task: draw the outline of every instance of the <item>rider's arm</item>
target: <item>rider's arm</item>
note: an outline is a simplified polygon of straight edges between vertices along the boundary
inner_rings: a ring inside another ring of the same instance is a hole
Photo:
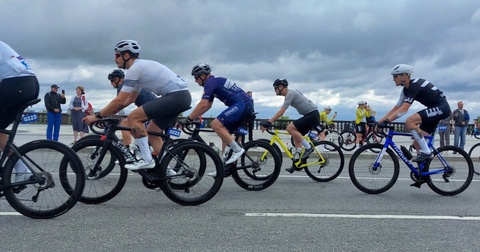
[[[194,120],[198,118],[198,117],[202,115],[206,112],[212,107],[213,101],[211,103],[209,100],[205,99],[201,99],[201,100],[199,103],[191,113],[188,117],[189,118],[192,120]]]
[[[378,121],[381,122],[387,119],[388,119],[389,122],[391,122],[399,118],[407,113],[411,105],[410,103],[405,102],[400,106],[401,107],[395,106],[383,117]]]
[[[282,106],[278,112],[270,119],[268,121],[273,124],[274,122],[284,114],[287,108],[283,106]]]
[[[138,94],[138,92],[134,91],[130,93],[120,91],[120,93],[104,108],[99,112],[102,117],[115,115],[117,113],[126,107],[134,102]]]

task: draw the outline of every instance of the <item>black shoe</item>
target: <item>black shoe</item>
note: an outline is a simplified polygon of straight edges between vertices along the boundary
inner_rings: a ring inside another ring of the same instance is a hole
[[[421,188],[421,186],[424,182],[425,184],[425,181],[419,180],[414,183],[409,186],[413,186],[418,188]]]
[[[302,163],[307,163],[307,160],[310,154],[313,153],[314,149],[314,147],[312,146],[308,149],[306,149],[302,156],[301,161],[302,159]]]
[[[295,169],[293,165],[292,167],[284,169],[287,171],[291,174],[295,171]]]
[[[433,156],[432,153],[428,154],[426,154],[422,152],[420,152],[420,154],[414,159],[412,159],[412,162],[416,162],[419,163],[424,162],[424,161],[429,159]]]

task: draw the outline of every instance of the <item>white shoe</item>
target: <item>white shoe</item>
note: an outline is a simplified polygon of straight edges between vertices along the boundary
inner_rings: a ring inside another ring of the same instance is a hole
[[[153,158],[150,162],[146,162],[142,159],[141,159],[138,161],[130,164],[126,164],[125,167],[127,169],[131,170],[146,169],[150,169],[155,167],[155,161]]]
[[[231,159],[229,159],[224,163],[226,164],[230,164],[235,162],[236,161],[244,154],[245,150],[243,148],[238,152],[233,152],[230,158]]]
[[[132,156],[128,158],[126,157],[125,156],[126,164],[130,164],[135,162],[137,160]],[[119,164],[119,161],[117,160],[116,159],[115,164]]]
[[[169,167],[167,167],[166,175],[169,176],[173,176],[177,174],[174,170]]]
[[[231,149],[231,147],[227,145],[224,150],[223,155],[222,157],[224,161],[228,158],[228,155]]]

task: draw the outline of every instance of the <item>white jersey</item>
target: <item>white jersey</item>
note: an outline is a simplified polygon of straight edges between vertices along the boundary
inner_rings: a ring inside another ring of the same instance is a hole
[[[16,77],[27,76],[35,76],[34,72],[31,69],[25,60],[8,45],[0,40],[0,83],[4,79]]]
[[[163,96],[169,93],[183,90],[187,90],[187,83],[181,77],[165,66],[155,61],[139,59],[136,59],[131,67],[126,71],[124,83],[121,92],[131,93],[132,92],[138,92],[142,89],[145,89],[158,95]]]

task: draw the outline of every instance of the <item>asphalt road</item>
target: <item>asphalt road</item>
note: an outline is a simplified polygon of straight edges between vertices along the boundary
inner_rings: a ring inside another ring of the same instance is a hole
[[[194,207],[181,206],[169,200],[162,193],[144,187],[139,176],[131,173],[122,192],[110,201],[99,205],[78,204],[66,214],[51,220],[35,220],[16,214],[4,198],[0,198],[0,229],[3,235],[0,241],[0,251],[419,251],[479,251],[480,241],[476,236],[480,230],[479,176],[475,176],[471,186],[460,195],[449,197],[437,195],[425,185],[420,189],[408,186],[411,182],[406,166],[401,165],[402,174],[393,189],[379,195],[368,195],[355,188],[348,177],[347,167],[336,180],[325,183],[314,182],[303,172],[296,172],[291,175],[283,170],[290,162],[285,158],[280,178],[269,188],[256,192],[247,191],[240,188],[231,178],[227,178],[218,194],[205,204]]]

